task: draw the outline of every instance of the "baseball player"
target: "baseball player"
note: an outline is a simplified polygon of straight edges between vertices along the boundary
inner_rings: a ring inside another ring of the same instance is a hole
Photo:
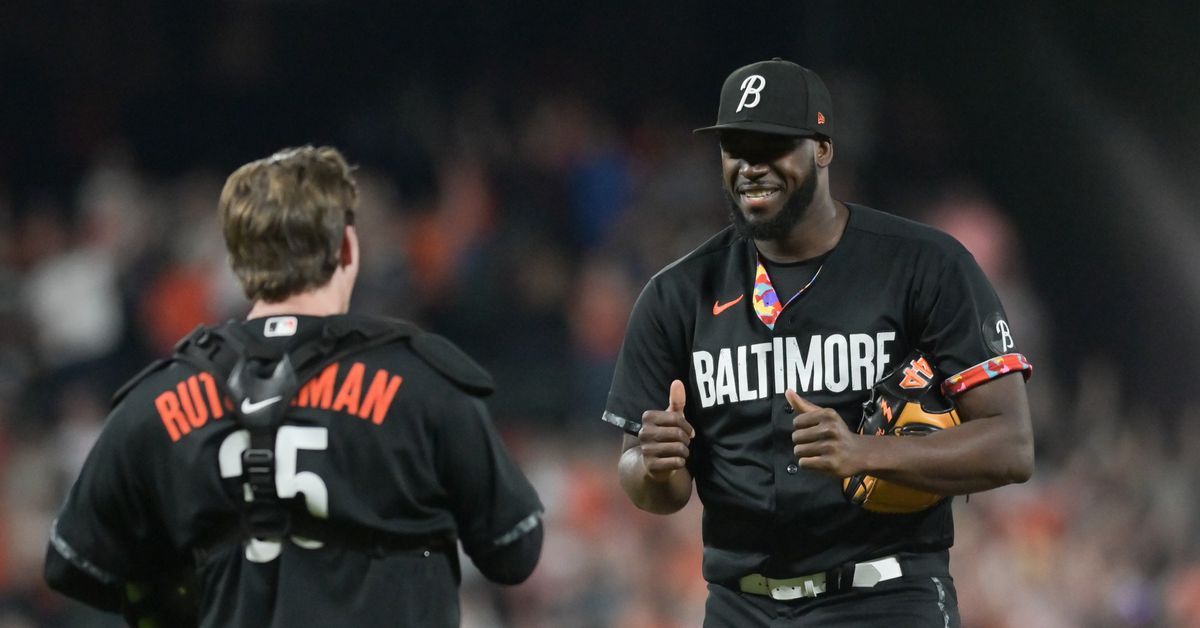
[[[939,497],[973,493],[1030,478],[1034,449],[1024,383],[1031,366],[1017,350],[1001,304],[971,255],[953,238],[926,226],[831,197],[829,183],[836,120],[827,88],[813,71],[777,58],[736,69],[722,87],[717,124],[697,131],[717,135],[732,225],[649,279],[632,312],[603,419],[626,431],[618,470],[622,487],[639,509],[664,514],[681,510],[695,489],[703,504],[704,578],[709,582],[705,626],[957,626],[960,620],[947,557],[953,538],[950,500]],[[893,371],[927,386],[932,379],[956,409],[962,425],[913,438],[856,433],[875,383]],[[932,496],[932,506],[910,512],[877,512],[846,497],[848,478],[866,476]]]
[[[102,609],[120,612],[136,626],[459,626],[458,544],[487,578],[506,585],[522,582],[536,566],[542,546],[541,505],[536,493],[507,452],[481,399],[492,390],[491,376],[446,340],[399,321],[347,314],[361,256],[353,220],[357,193],[349,165],[335,148],[288,149],[241,167],[227,181],[218,204],[231,265],[253,305],[247,320],[198,330],[181,341],[173,358],[153,365],[117,393],[113,410],[52,528],[44,575],[53,588]]]

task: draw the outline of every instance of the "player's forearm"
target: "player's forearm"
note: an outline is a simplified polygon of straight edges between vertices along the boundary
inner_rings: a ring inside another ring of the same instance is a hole
[[[1033,471],[1034,454],[1032,428],[1024,380],[1021,376],[1009,374],[962,393],[955,401],[963,421],[961,425],[925,436],[895,437],[858,437],[867,450],[861,458],[868,468],[867,472],[880,478],[938,494],[951,495],[972,493],[1028,480]]]
[[[1013,416],[979,417],[952,429],[921,437],[865,437],[870,445],[865,460],[868,473],[882,479],[943,495],[959,495],[977,492],[1028,480],[1033,470],[1033,444],[1031,435]]]
[[[692,478],[687,469],[677,469],[665,481],[659,481],[650,477],[643,463],[641,446],[634,446],[624,451],[619,462],[619,473],[621,486],[630,499],[639,509],[656,514],[669,514],[679,511],[689,502],[692,491]]]

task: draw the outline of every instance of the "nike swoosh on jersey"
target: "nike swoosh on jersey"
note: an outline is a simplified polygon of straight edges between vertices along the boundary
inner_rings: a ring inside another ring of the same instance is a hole
[[[256,402],[252,402],[248,399],[243,399],[241,406],[241,410],[243,414],[250,414],[263,409],[281,400],[281,396],[270,397]]]
[[[724,304],[720,304],[719,300],[714,302],[713,311],[713,315],[717,316],[738,303],[745,297],[744,293],[734,300]]]

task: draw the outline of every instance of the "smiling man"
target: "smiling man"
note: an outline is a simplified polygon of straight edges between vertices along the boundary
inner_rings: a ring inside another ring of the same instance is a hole
[[[618,469],[622,487],[639,509],[662,514],[677,512],[690,500],[694,485],[704,506],[704,576],[710,585],[704,626],[957,626],[960,620],[947,557],[953,538],[950,497],[1028,480],[1033,470],[1033,442],[1024,381],[1032,370],[1016,348],[1000,302],[972,256],[954,239],[932,228],[832,198],[829,183],[835,121],[830,94],[814,71],[777,58],[736,69],[723,85],[717,124],[697,131],[718,136],[732,225],[651,278],[633,310],[603,419],[626,431]],[[880,493],[886,485],[914,498],[912,503],[886,502]],[[858,433],[869,400],[872,429]],[[925,436],[879,437],[892,431]],[[936,422],[951,414],[962,424]]]

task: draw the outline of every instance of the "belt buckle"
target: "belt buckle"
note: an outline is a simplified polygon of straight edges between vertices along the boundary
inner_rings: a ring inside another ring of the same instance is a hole
[[[825,593],[828,594],[845,592],[853,588],[856,569],[857,564],[853,561],[849,561],[839,566],[829,570],[825,574],[826,588]]]

